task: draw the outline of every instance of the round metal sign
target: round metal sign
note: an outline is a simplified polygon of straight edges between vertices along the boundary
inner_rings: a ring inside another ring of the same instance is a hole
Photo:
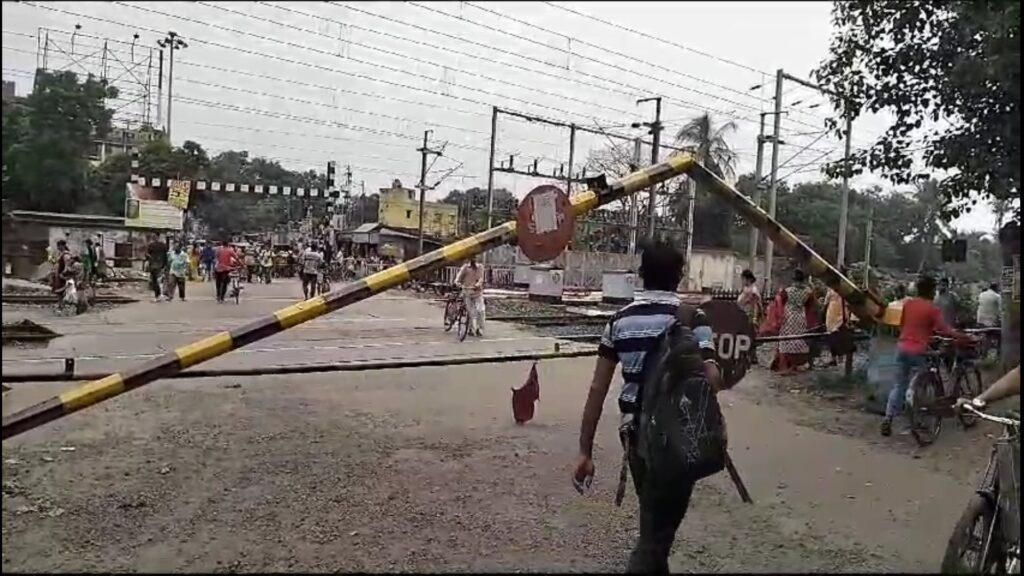
[[[517,213],[517,230],[518,244],[523,253],[533,262],[543,262],[552,260],[562,253],[571,240],[574,230],[574,212],[568,197],[561,189],[552,185],[541,185],[530,192],[519,205]]]
[[[748,316],[735,302],[723,300],[710,300],[698,305],[705,312],[709,319],[713,333],[714,341],[725,388],[732,388],[743,378],[754,361],[756,331]]]

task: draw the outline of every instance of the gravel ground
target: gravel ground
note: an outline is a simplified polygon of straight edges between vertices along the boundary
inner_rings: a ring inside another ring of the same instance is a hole
[[[576,497],[567,479],[590,362],[561,360],[540,367],[544,390],[538,419],[523,427],[509,422],[507,386],[481,386],[477,368],[400,371],[349,378],[339,385],[335,376],[170,382],[136,391],[3,444],[3,571],[486,571],[620,571],[636,536],[635,499],[630,492],[621,510],[611,505],[618,462],[613,417],[602,425],[596,456],[600,472],[593,494]],[[727,480],[722,475],[699,485],[673,555],[675,571],[862,571],[920,565],[862,537],[851,538],[797,509],[818,497],[762,481],[751,487],[758,505],[742,504]],[[502,372],[522,378],[530,365],[503,365]],[[752,433],[737,422],[734,434],[739,438]]]
[[[597,476],[593,492],[580,498],[567,481],[576,450],[580,413],[592,373],[592,358],[540,362],[541,399],[536,419],[521,427],[511,422],[509,388],[523,383],[531,363],[235,379],[169,380],[138,389],[3,443],[2,558],[4,572],[90,571],[261,572],[273,571],[506,572],[621,571],[636,536],[636,500],[630,491],[621,509],[612,504],[620,457],[613,394],[608,397],[596,445]],[[743,505],[723,473],[700,484],[673,551],[674,571],[842,572],[935,570],[948,535],[990,445],[983,425],[966,433],[951,428],[927,451],[914,451],[910,437],[878,438],[877,419],[818,392],[806,374],[785,380],[756,368],[736,389],[722,394],[733,455],[756,504]],[[65,389],[64,384],[19,385],[4,395],[4,415]],[[396,299],[365,305],[368,319],[403,309],[410,319],[435,315]],[[138,310],[173,311],[140,303]],[[408,339],[423,337],[406,328]]]

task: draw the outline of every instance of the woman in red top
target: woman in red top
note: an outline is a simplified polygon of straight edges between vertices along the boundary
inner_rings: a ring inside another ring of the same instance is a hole
[[[934,333],[961,340],[970,340],[970,338],[948,326],[943,319],[941,311],[933,301],[936,290],[936,280],[930,276],[922,275],[916,283],[917,296],[904,301],[902,309],[900,331],[896,358],[899,369],[896,385],[891,389],[887,403],[885,416],[881,428],[882,436],[891,435],[891,423],[895,415],[901,411],[912,375],[925,364],[929,343]]]

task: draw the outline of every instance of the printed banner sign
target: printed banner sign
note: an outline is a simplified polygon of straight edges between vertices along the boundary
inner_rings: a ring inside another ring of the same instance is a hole
[[[170,205],[181,210],[187,210],[189,204],[191,187],[192,182],[187,180],[171,180],[169,183],[168,198],[167,200]]]

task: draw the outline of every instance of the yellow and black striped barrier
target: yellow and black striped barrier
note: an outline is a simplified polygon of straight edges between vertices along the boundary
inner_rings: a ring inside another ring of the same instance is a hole
[[[702,165],[696,163],[687,171],[690,177],[703,184],[738,213],[753,226],[769,237],[780,251],[797,260],[810,275],[820,279],[847,301],[853,314],[860,319],[870,321],[880,321],[885,314],[886,304],[871,293],[863,291],[815,252],[794,234],[771,217],[748,198],[731,187]]]
[[[516,238],[516,221],[510,221],[427,254],[342,286],[328,293],[290,306],[231,331],[224,331],[183,347],[131,369],[84,384],[3,418],[1,438],[5,439],[213,358],[385,291],[420,275],[444,266],[457,263]],[[678,175],[693,166],[692,156],[678,153],[659,164],[629,175],[601,190],[588,190],[573,197],[572,206],[577,215]]]
[[[5,439],[213,358],[385,291],[437,268],[457,263],[516,238],[517,222],[511,221],[354,282],[348,283],[329,293],[296,304],[233,330],[218,333],[128,370],[80,385],[68,391],[5,417],[2,422],[2,438]],[[713,175],[686,153],[679,153],[658,164],[628,175],[600,190],[588,190],[571,198],[572,206],[577,216],[688,171],[692,177],[709,184],[712,190],[773,240],[781,249],[805,263],[813,274],[819,276],[849,302],[854,313],[863,319],[879,317],[884,307],[866,295],[812,250],[742,195]]]

